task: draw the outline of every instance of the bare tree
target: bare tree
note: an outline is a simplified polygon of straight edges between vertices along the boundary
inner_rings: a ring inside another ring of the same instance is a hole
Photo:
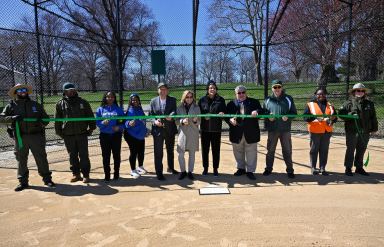
[[[136,43],[146,44],[148,39],[148,29],[153,28],[153,17],[151,12],[140,0],[120,0],[121,33],[118,32],[116,13],[116,1],[110,0],[55,0],[56,6],[64,13],[71,18],[74,23],[83,28],[85,35],[89,38],[98,43],[100,49],[102,53],[108,60],[113,71],[111,74],[111,88],[116,91],[118,87],[117,72],[119,68],[117,58],[117,47],[121,39],[123,43],[122,50],[122,69],[125,69],[127,59],[131,52],[132,48],[131,44],[138,44]]]

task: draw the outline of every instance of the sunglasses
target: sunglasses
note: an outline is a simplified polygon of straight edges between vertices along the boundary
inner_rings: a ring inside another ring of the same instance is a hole
[[[26,88],[20,88],[16,90],[16,93],[24,93],[28,92],[28,89]]]
[[[237,92],[238,95],[245,94],[247,93],[244,91],[241,92]]]
[[[271,88],[276,89],[280,89],[282,87],[280,86],[274,86]]]
[[[361,90],[357,89],[357,90],[354,91],[356,92],[365,92],[365,90]]]

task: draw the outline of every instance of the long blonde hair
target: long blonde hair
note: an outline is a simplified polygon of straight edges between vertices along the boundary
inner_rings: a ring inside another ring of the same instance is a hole
[[[182,95],[181,99],[181,103],[185,103],[186,96],[189,94],[191,94],[193,99],[192,105],[194,102],[195,104],[195,97],[194,93],[190,90],[185,90]]]

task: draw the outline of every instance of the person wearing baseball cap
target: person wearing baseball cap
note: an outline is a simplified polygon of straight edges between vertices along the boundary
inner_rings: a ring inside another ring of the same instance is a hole
[[[89,176],[91,164],[90,163],[88,149],[88,137],[96,128],[96,121],[55,121],[55,130],[57,135],[63,138],[70,160],[70,168],[73,174],[70,182],[75,182],[83,180],[84,183],[89,183]],[[56,109],[55,118],[93,118],[94,116],[91,106],[86,100],[78,96],[76,85],[70,82],[68,82],[63,85],[63,98],[57,102]],[[84,174],[82,179],[80,173]]]
[[[355,173],[366,176],[370,175],[363,169],[363,159],[371,135],[378,131],[378,123],[374,103],[367,98],[367,95],[369,91],[363,83],[356,83],[350,91],[350,98],[343,104],[339,110],[339,115],[358,115],[357,124],[355,119],[348,118],[344,118],[344,124],[346,135],[346,146],[347,146],[344,163],[345,169],[345,175],[349,176],[353,176],[352,170],[352,166],[355,166]]]
[[[0,122],[12,124],[9,130],[10,135],[15,141],[15,154],[18,165],[17,173],[17,177],[19,181],[19,185],[15,189],[15,191],[21,191],[29,187],[29,170],[27,164],[29,151],[30,149],[35,159],[39,174],[43,179],[44,184],[52,188],[56,186],[52,180],[51,173],[49,169],[45,147],[46,142],[45,133],[45,126],[50,122],[46,121],[41,121],[41,119],[49,117],[42,106],[38,103],[30,98],[29,95],[32,94],[32,87],[27,84],[17,84],[9,90],[8,94],[12,99],[8,105],[6,105],[3,111],[0,115]],[[15,130],[16,123],[18,121],[23,145],[20,149],[20,143],[17,142],[15,135]],[[36,118],[38,121],[21,121],[25,118]]]

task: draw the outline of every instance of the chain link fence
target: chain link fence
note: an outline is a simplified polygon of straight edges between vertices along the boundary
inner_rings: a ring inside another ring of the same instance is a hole
[[[166,50],[166,74],[159,77],[170,85],[170,94],[180,100],[183,90],[196,88],[197,99],[205,94],[205,84],[209,79],[218,82],[219,92],[227,101],[234,99],[234,88],[241,83],[248,88],[248,95],[263,101],[265,95],[271,93],[270,86],[264,86],[265,80],[282,79],[285,83],[286,92],[294,98],[299,113],[303,112],[306,102],[312,98],[315,88],[326,85],[329,99],[337,109],[345,100],[350,77],[350,87],[357,81],[364,82],[371,91],[370,98],[375,102],[379,123],[378,137],[383,138],[384,110],[383,49],[382,34],[384,30],[384,7],[381,1],[356,1],[353,5],[353,29],[348,29],[348,13],[350,5],[334,0],[326,13],[320,11],[317,1],[307,1],[306,12],[299,5],[305,0],[289,1],[253,1],[255,5],[250,10],[258,14],[252,22],[254,29],[246,29],[250,24],[231,23],[236,27],[227,26],[232,17],[240,22],[248,22],[245,12],[230,12],[236,1],[201,1],[177,0],[162,3],[168,11],[158,11],[159,5],[158,0],[128,0],[110,1],[110,6],[103,6],[101,1],[82,1],[77,6],[75,1],[42,1],[12,0],[0,11],[3,16],[15,16],[0,22],[0,109],[9,102],[8,89],[17,83],[27,83],[33,86],[34,92],[32,98],[42,103],[50,116],[54,115],[56,102],[62,97],[62,86],[66,81],[78,84],[79,95],[88,100],[95,111],[100,104],[104,91],[109,90],[117,91],[125,102],[133,91],[140,94],[144,108],[148,107],[150,99],[156,96],[156,86],[160,78],[151,71],[151,50]],[[0,133],[2,140],[0,149],[12,148],[13,143],[2,126]],[[295,119],[292,131],[306,132],[306,123],[300,119]],[[53,143],[58,140],[51,122],[46,131],[47,140]],[[344,134],[342,120],[335,125],[335,134]],[[199,7],[195,16],[197,31],[193,33],[193,4]],[[352,35],[352,50],[348,64],[348,34]],[[255,32],[255,36],[244,35],[235,30],[244,27],[244,31]],[[304,19],[299,19],[301,12],[317,14]],[[328,32],[324,32],[324,25],[332,26],[338,24]],[[376,49],[374,54],[366,55],[368,47]],[[119,20],[116,3],[120,3]],[[196,63],[192,60],[195,47]],[[266,19],[270,28],[266,31]],[[366,15],[366,21],[362,20],[362,15]],[[322,41],[322,46],[314,45]],[[327,45],[335,47],[327,50]],[[263,58],[267,52],[269,59]],[[373,26],[371,20],[377,20]],[[196,39],[191,44],[194,34]]]

